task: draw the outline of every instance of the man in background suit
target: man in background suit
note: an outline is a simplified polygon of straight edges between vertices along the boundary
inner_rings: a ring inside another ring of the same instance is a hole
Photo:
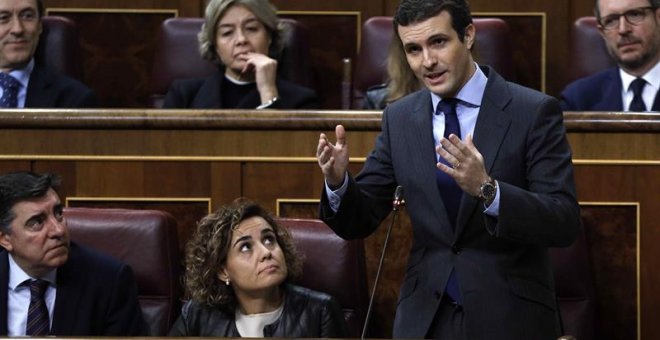
[[[44,11],[42,0],[0,0],[0,89],[3,93],[0,97],[0,107],[53,108],[75,108],[94,107],[98,106],[98,100],[90,89],[78,81],[57,73],[43,65],[36,63],[34,57],[42,30],[42,18]]]
[[[571,245],[580,227],[579,207],[576,201],[570,149],[565,134],[560,106],[557,100],[541,93],[506,81],[491,68],[476,65],[470,52],[476,34],[468,5],[462,0],[402,0],[394,17],[395,32],[400,40],[411,68],[426,87],[388,105],[383,114],[381,133],[360,174],[354,178],[346,172],[349,160],[346,132],[341,125],[336,127],[336,143],[332,144],[324,133],[320,135],[317,157],[326,182],[321,198],[320,217],[342,238],[362,238],[373,232],[392,209],[392,196],[398,184],[405,188],[406,206],[412,222],[414,238],[398,303],[393,332],[393,338],[481,339],[555,339],[562,333],[547,247]]]
[[[28,172],[17,172],[0,176],[0,247],[0,282],[5,288],[0,290],[0,335],[17,336],[42,336],[47,335],[70,336],[139,336],[148,335],[148,328],[143,318],[137,296],[137,288],[131,268],[110,257],[71,242],[61,202],[55,190],[59,180],[51,174],[39,175]],[[40,295],[31,290],[34,283],[43,283],[44,289]],[[43,309],[43,314],[36,316],[32,315],[33,303]],[[33,324],[45,319],[41,328],[34,329]]]
[[[568,85],[561,95],[563,109],[575,111],[660,111],[660,99],[658,95],[660,84],[660,0],[597,0],[594,9],[598,24],[598,28],[607,46],[609,54],[614,58],[618,66],[578,80]]]

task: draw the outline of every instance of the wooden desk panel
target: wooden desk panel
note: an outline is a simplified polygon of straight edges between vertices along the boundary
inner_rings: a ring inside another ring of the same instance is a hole
[[[138,206],[159,207],[180,216],[182,245],[197,220],[205,213],[197,203],[186,211],[186,203],[171,207],[172,200],[209,200],[211,211],[239,196],[248,196],[275,212],[279,201],[298,208],[284,210],[302,217],[315,217],[316,207],[313,203],[320,195],[322,180],[314,155],[319,132],[333,133],[334,126],[339,123],[346,125],[352,161],[351,171],[357,174],[380,129],[380,113],[373,111],[312,111],[290,112],[267,111],[107,110],[0,110],[0,171],[29,169],[40,172],[50,171],[60,173],[63,178],[62,195],[73,200],[84,198],[106,206],[134,200]],[[636,249],[625,248],[625,259],[592,254],[592,262],[601,263],[596,269],[596,277],[613,277],[638,291],[637,299],[631,308],[637,312],[625,325],[622,337],[649,339],[660,338],[660,292],[656,288],[660,282],[660,247],[655,246],[660,240],[660,199],[660,114],[589,113],[566,112],[565,121],[574,156],[578,197],[595,228],[605,227],[597,221],[620,209],[619,204],[638,204]],[[404,216],[395,228],[397,236],[392,238],[376,305],[374,337],[389,337],[399,287],[411,239],[410,221]],[[381,228],[366,240],[369,286],[374,277],[385,228]],[[613,282],[596,282],[600,295],[607,295],[624,286],[608,288]],[[605,320],[616,317],[616,311],[610,309],[600,311]],[[617,271],[609,270],[607,264],[618,260],[624,267]],[[630,228],[615,223],[613,228]]]

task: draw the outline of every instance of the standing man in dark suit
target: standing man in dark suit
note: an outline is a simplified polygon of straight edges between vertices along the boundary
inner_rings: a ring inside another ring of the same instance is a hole
[[[541,93],[506,81],[491,68],[477,65],[469,52],[475,40],[475,30],[468,5],[464,0],[402,0],[394,17],[394,27],[410,66],[426,88],[391,103],[383,113],[381,133],[360,174],[354,178],[346,172],[349,160],[347,138],[343,126],[337,126],[335,145],[324,134],[320,135],[316,156],[325,178],[320,211],[321,218],[343,238],[361,238],[371,234],[392,208],[392,196],[398,184],[405,188],[406,206],[412,221],[414,238],[398,303],[393,332],[394,338],[489,339],[555,339],[562,333],[547,248],[571,245],[580,227],[579,207],[576,201],[570,149],[566,137],[558,100]]]
[[[78,81],[59,74],[43,65],[35,63],[34,54],[36,50],[42,30],[42,18],[44,11],[42,0],[0,0],[0,89],[2,93],[0,97],[0,107],[9,108],[75,108],[94,107],[98,106],[97,98],[90,89]]]
[[[51,174],[39,175],[28,172],[18,172],[0,176],[0,247],[0,282],[5,288],[0,290],[0,335],[17,336],[43,336],[47,335],[70,336],[140,336],[148,334],[148,328],[143,318],[137,296],[137,288],[131,268],[112,258],[71,242],[61,202],[55,190],[59,180]],[[43,312],[34,314],[35,309]]]
[[[618,66],[578,80],[568,85],[561,95],[563,110],[579,111],[660,111],[660,100],[658,93],[660,86],[660,0],[597,0],[594,10],[600,32],[612,57],[617,62]]]

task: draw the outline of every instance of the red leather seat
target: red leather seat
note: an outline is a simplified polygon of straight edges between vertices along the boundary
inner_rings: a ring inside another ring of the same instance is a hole
[[[566,83],[566,84],[583,77],[593,74],[611,67],[615,66],[616,64],[607,51],[606,45],[599,31],[596,17],[590,16],[578,18],[573,25],[571,46]]]
[[[361,109],[364,94],[369,87],[383,83],[387,81],[387,72],[386,65],[390,41],[394,35],[392,17],[378,16],[367,19],[363,26],[361,44],[354,70],[352,80],[353,91],[343,92],[343,96],[352,93],[352,98],[342,98],[342,103],[352,103],[343,109]],[[473,49],[473,56],[478,63],[492,66],[498,73],[508,80],[515,81],[515,72],[513,62],[509,25],[503,20],[498,18],[474,18],[473,22],[477,31],[475,43]]]
[[[76,242],[110,255],[131,266],[136,276],[140,304],[145,319],[150,326],[151,336],[165,336],[180,313],[181,288],[180,281],[181,263],[178,245],[176,220],[167,212],[148,210],[105,209],[89,208],[67,208],[64,212],[72,240]]]
[[[338,300],[344,312],[345,317],[348,324],[350,337],[360,337],[368,306],[368,300],[364,246],[362,240],[354,240],[348,241],[340,238],[322,221],[315,219],[278,218],[276,222],[290,230],[300,254],[304,256],[304,261],[302,277],[298,283],[302,286],[329,294]]]
[[[588,258],[588,246],[584,229],[582,229],[575,242],[570,247],[562,248],[550,248],[550,256],[555,282],[555,289],[563,326],[563,334],[573,336],[580,340],[594,340],[595,326],[595,288]]]
[[[57,16],[44,16],[42,19],[43,29],[40,38],[39,44],[35,53],[35,63],[46,66],[60,73],[82,81],[82,72],[78,32],[75,23],[68,18]]]
[[[164,21],[161,26],[152,69],[151,88],[151,106],[156,107],[162,107],[162,102],[172,82],[177,79],[204,77],[216,71],[218,66],[202,58],[199,53],[197,36],[204,22],[204,18],[171,18]],[[288,28],[283,38],[284,48],[278,60],[278,74],[283,78],[304,86],[314,88],[315,82],[311,61],[307,28],[297,21],[292,19],[279,19]]]

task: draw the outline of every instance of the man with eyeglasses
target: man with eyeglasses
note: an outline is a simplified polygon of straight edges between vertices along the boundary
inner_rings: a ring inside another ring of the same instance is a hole
[[[561,94],[562,106],[564,110],[575,111],[660,111],[660,100],[657,95],[660,84],[660,0],[596,0],[595,13],[598,23],[598,28],[607,46],[609,54],[613,57],[618,66],[578,80],[568,85]]]

